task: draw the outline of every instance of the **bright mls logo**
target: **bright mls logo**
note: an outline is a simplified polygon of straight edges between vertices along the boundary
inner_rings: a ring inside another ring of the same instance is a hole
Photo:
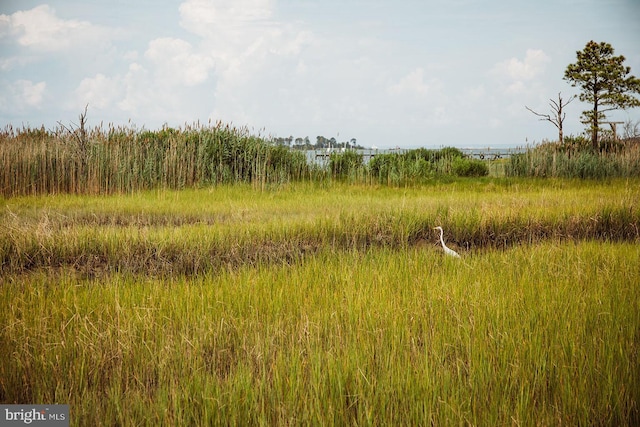
[[[69,405],[0,405],[0,427],[8,426],[27,425],[33,425],[45,427],[54,426],[56,427],[69,426]]]

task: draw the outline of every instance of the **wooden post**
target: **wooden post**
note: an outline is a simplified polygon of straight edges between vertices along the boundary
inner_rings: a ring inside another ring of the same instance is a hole
[[[608,123],[610,126],[612,130],[614,138],[614,141],[618,141],[617,132],[617,124],[624,124],[624,122],[620,121],[617,121],[613,122],[602,122],[604,123]]]

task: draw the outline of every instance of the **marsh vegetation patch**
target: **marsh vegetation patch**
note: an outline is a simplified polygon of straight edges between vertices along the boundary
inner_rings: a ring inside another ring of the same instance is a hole
[[[329,189],[304,186],[264,193],[245,187],[205,190],[183,193],[149,193],[139,196],[128,196],[56,198],[7,199],[0,229],[0,271],[4,274],[18,274],[39,269],[69,269],[88,275],[118,272],[136,274],[145,273],[163,276],[193,274],[267,264],[294,264],[322,251],[366,251],[377,248],[405,249],[417,246],[437,254],[438,242],[433,226],[442,225],[447,243],[467,257],[480,251],[506,248],[545,241],[584,241],[636,242],[640,240],[640,214],[635,201],[640,199],[639,190],[626,180],[608,184],[596,183],[574,190],[569,182],[554,188],[529,183],[525,188],[488,182],[481,187],[455,184],[402,190],[354,187],[339,185]]]

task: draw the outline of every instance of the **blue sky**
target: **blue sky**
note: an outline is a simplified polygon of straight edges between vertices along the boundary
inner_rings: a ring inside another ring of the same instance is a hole
[[[549,122],[542,122],[525,109],[525,105],[545,114],[551,112],[547,102],[561,91],[565,99],[578,92],[562,79],[566,66],[576,60],[576,53],[590,40],[610,42],[636,76],[640,76],[640,0],[542,0],[538,1],[398,0],[187,0],[181,1],[67,0],[63,1],[3,0],[0,4],[0,125],[55,127],[57,122],[72,123],[87,103],[89,124],[133,125],[149,129],[220,120],[265,136],[334,137],[341,141],[354,138],[365,147],[480,147],[517,146],[557,138],[557,130]],[[565,134],[581,134],[580,112],[589,106],[574,100],[567,108]],[[610,120],[640,121],[640,108],[610,113]]]

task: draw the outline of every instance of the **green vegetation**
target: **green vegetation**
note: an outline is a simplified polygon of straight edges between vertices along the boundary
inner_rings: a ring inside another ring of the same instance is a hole
[[[450,175],[465,176],[456,173],[453,167],[454,163],[463,161],[464,155],[460,150],[452,147],[447,147],[437,150],[431,150],[422,148],[408,151],[403,153],[378,154],[370,161],[370,175],[372,181],[380,184],[397,185],[424,183],[435,178]],[[464,162],[476,162],[464,159]]]
[[[580,87],[579,101],[588,103],[590,109],[582,112],[582,121],[587,124],[586,133],[590,135],[591,140],[588,144],[585,138],[579,137],[564,138],[563,124],[567,114],[562,110],[576,98],[563,101],[562,94],[558,92],[558,100],[551,99],[549,104],[553,114],[541,114],[526,106],[525,108],[543,120],[552,123],[558,130],[558,143],[545,143],[522,154],[511,157],[510,162],[504,172],[508,176],[560,177],[597,179],[617,177],[636,177],[640,175],[640,147],[638,140],[637,123],[635,127],[630,120],[625,125],[625,135],[622,141],[618,139],[616,124],[620,122],[607,122],[605,113],[612,110],[633,108],[640,106],[640,100],[634,97],[640,93],[640,79],[630,74],[631,68],[623,65],[625,56],[614,56],[614,48],[607,42],[596,43],[592,40],[586,44],[584,50],[576,52],[577,61],[567,66],[563,78],[574,87]],[[605,124],[610,124],[612,132],[608,134],[600,128]]]
[[[343,180],[349,178],[352,180],[356,180],[362,176],[364,172],[363,156],[354,150],[348,150],[341,153],[335,152],[331,152],[329,160],[329,169],[333,178]]]
[[[478,177],[485,176],[489,175],[489,169],[486,163],[480,160],[469,159],[463,158],[458,158],[453,161],[452,166],[453,173],[457,176],[464,177]]]
[[[136,131],[130,128],[88,129],[83,127],[73,130],[65,128],[50,132],[43,129],[6,129],[0,135],[0,194],[10,196],[14,195],[55,193],[98,194],[121,193],[153,188],[179,189],[187,187],[216,185],[228,183],[250,183],[260,188],[273,184],[279,184],[312,177],[316,171],[308,165],[303,153],[268,144],[261,138],[250,135],[248,129],[219,124],[209,127],[197,126],[181,129],[165,128],[159,131]]]
[[[544,241],[550,238],[575,240],[592,239],[635,240],[638,236],[640,213],[635,207],[635,200],[640,200],[640,191],[632,182],[620,181],[586,185],[578,182],[506,180],[462,181],[396,190],[392,188],[345,185],[316,186],[310,183],[293,185],[269,192],[257,192],[250,186],[223,186],[197,190],[159,191],[124,197],[47,196],[7,199],[0,219],[4,225],[0,230],[0,273],[23,273],[38,268],[79,268],[91,275],[106,270],[131,273],[194,274],[213,269],[265,262],[288,262],[298,260],[322,250],[365,250],[370,247],[402,248],[433,239],[433,225],[443,225],[450,242],[473,250],[503,248],[518,244]]]
[[[137,130],[130,128],[86,129],[85,124],[86,111],[80,117],[81,126],[75,129],[64,127],[51,131],[27,128],[19,129],[7,128],[0,133],[0,195],[7,196],[68,193],[75,194],[101,194],[126,193],[156,188],[169,189],[195,188],[226,184],[250,184],[257,188],[264,189],[301,181],[324,182],[328,180],[395,185],[414,185],[452,176],[468,177],[489,175],[489,169],[485,163],[465,158],[459,149],[448,147],[438,150],[418,149],[400,153],[378,155],[365,165],[362,155],[351,149],[331,154],[326,168],[308,162],[304,152],[276,144],[250,134],[246,128],[236,128],[218,123],[214,126],[188,126],[182,129],[164,128],[158,131]]]
[[[160,189],[109,196],[51,195],[16,197],[0,200],[0,401],[4,403],[39,402],[71,404],[72,425],[378,424],[383,425],[519,424],[637,425],[640,420],[640,368],[636,362],[639,344],[640,187],[637,180],[586,181],[547,179],[452,178],[448,181],[404,188],[328,182],[287,183],[262,191],[250,183],[173,191]],[[431,227],[442,224],[446,241],[463,255],[462,261],[444,257]]]
[[[605,141],[602,152],[592,150],[585,139],[581,137],[566,137],[564,144],[552,143],[545,143],[530,149],[524,153],[511,156],[505,170],[506,176],[535,177],[549,177],[595,179],[602,179],[620,177],[640,177],[640,145],[631,143],[627,144],[617,141]]]
[[[640,173],[640,145],[612,140],[601,144],[602,152],[593,151],[583,137],[566,137],[563,144],[547,143],[534,147],[503,162],[488,162],[467,158],[459,149],[448,147],[439,150],[417,149],[397,153],[377,154],[365,163],[362,155],[353,150],[332,153],[326,168],[308,161],[303,152],[280,145],[274,145],[259,137],[250,135],[247,129],[238,129],[218,123],[214,126],[195,126],[182,129],[165,128],[158,131],[137,131],[132,128],[80,128],[73,130],[63,127],[53,132],[42,129],[20,129],[6,128],[0,135],[0,195],[7,197],[44,194],[101,194],[128,193],[151,189],[174,189],[197,188],[229,184],[248,184],[263,191],[296,182],[308,182],[325,185],[333,181],[372,185],[408,186],[425,185],[451,181],[455,177],[480,177],[489,176],[585,178],[597,179],[623,177],[637,177]]]
[[[73,424],[167,425],[286,424],[484,424],[565,424],[634,425],[638,420],[640,368],[636,364],[640,307],[636,273],[640,253],[637,245],[583,243],[579,244],[549,244],[481,254],[468,260],[466,266],[439,257],[431,250],[323,253],[303,263],[267,266],[161,280],[140,276],[112,275],[108,281],[80,281],[67,275],[55,277],[40,273],[2,285],[2,401],[70,402]]]

